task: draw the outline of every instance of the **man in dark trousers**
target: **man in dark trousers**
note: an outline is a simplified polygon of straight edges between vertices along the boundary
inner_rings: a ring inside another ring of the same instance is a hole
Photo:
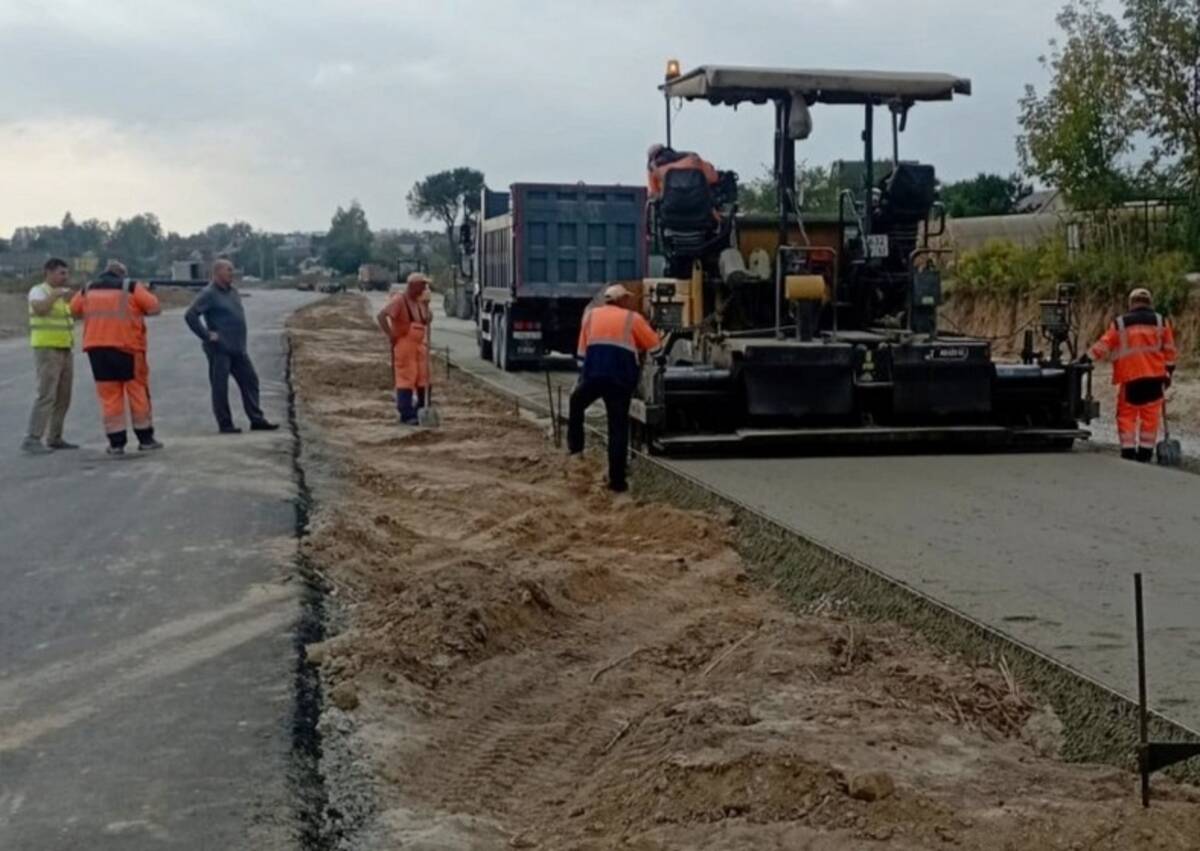
[[[568,430],[568,451],[576,456],[584,450],[584,420],[586,408],[601,398],[606,408],[608,431],[608,487],[617,494],[627,490],[626,467],[629,437],[629,409],[638,380],[640,356],[658,347],[660,340],[648,322],[637,310],[634,295],[617,283],[605,289],[603,305],[589,308],[583,317],[577,355],[582,361],[579,381],[571,394]]]
[[[221,258],[213,263],[211,283],[202,290],[184,316],[189,327],[201,340],[208,359],[213,411],[221,434],[238,434],[242,430],[234,425],[228,399],[228,381],[231,374],[238,385],[251,430],[268,431],[277,429],[278,425],[267,420],[260,407],[258,378],[247,351],[247,329],[244,310],[239,293],[233,285],[234,268],[230,261]]]

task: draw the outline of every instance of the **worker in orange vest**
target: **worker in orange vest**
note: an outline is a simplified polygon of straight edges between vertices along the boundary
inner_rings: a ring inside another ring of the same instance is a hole
[[[432,316],[429,304],[429,279],[422,273],[413,273],[408,276],[404,292],[395,295],[377,315],[377,323],[391,343],[396,402],[400,423],[404,425],[418,425],[418,412],[427,402],[427,394],[430,381],[429,370],[428,331]]]
[[[617,493],[627,491],[626,468],[629,438],[629,408],[638,382],[640,355],[658,347],[660,340],[646,319],[635,308],[634,296],[620,284],[608,287],[604,293],[604,304],[587,310],[583,317],[577,351],[578,358],[582,360],[580,378],[570,396],[568,432],[568,450],[573,455],[581,454],[584,448],[584,418],[586,410],[593,402],[602,399],[606,408],[608,440],[608,488]]]
[[[1144,288],[1136,288],[1129,295],[1129,312],[1117,318],[1089,352],[1090,359],[1098,361],[1113,360],[1113,384],[1119,387],[1116,418],[1122,458],[1147,462],[1152,459],[1162,418],[1165,388],[1169,387],[1176,365],[1176,347],[1172,325],[1154,310],[1151,292]]]
[[[150,396],[145,317],[160,314],[160,302],[145,285],[128,280],[126,267],[118,261],[110,261],[98,279],[88,284],[71,299],[71,313],[84,322],[83,346],[91,365],[101,409],[104,429],[109,442],[108,455],[116,457],[124,456],[126,443],[126,405],[141,452],[162,449],[164,445],[155,439]]]
[[[649,194],[652,199],[661,197],[663,191],[666,173],[676,169],[696,169],[702,172],[710,187],[715,186],[720,180],[718,172],[712,164],[693,152],[679,152],[660,144],[650,145],[647,154],[647,179]]]

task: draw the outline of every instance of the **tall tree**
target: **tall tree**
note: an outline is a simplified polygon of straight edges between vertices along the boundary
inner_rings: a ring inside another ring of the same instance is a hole
[[[276,252],[282,240],[279,236],[261,231],[255,231],[241,241],[233,258],[237,266],[243,270],[245,274],[255,276],[263,280],[269,280],[277,277]]]
[[[365,213],[359,202],[353,201],[348,209],[338,208],[332,219],[330,229],[325,239],[323,252],[325,264],[343,274],[355,274],[359,266],[369,260],[373,239]]]
[[[1200,191],[1200,5],[1194,0],[1124,0],[1129,54],[1129,73],[1141,107],[1139,116],[1153,146],[1151,163],[1175,185],[1193,191]]]
[[[429,175],[414,184],[406,197],[410,214],[417,218],[440,221],[444,227],[450,246],[451,255],[456,266],[460,260],[455,228],[461,212],[472,213],[478,212],[481,192],[484,185],[484,173],[468,167],[460,167]]]
[[[956,218],[983,216],[1008,215],[1015,212],[1019,203],[1032,192],[1032,187],[1021,180],[1020,175],[1014,174],[1007,177],[995,174],[980,173],[973,178],[947,184],[942,188],[941,197],[950,216]]]
[[[118,220],[105,247],[109,255],[113,258],[122,260],[128,268],[131,275],[149,275],[157,271],[161,252],[165,246],[165,238],[159,221],[154,214],[144,213],[125,220]]]
[[[1024,171],[1063,191],[1077,208],[1106,209],[1122,200],[1129,192],[1129,174],[1124,159],[1132,150],[1138,119],[1132,108],[1127,38],[1118,21],[1102,9],[1100,0],[1071,0],[1056,18],[1064,34],[1064,42],[1051,41],[1051,53],[1039,60],[1052,77],[1046,94],[1041,95],[1029,84],[1020,103],[1021,133],[1016,143]]]

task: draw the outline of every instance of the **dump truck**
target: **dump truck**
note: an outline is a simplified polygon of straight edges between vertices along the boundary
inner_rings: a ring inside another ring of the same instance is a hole
[[[360,265],[357,272],[358,287],[360,291],[386,291],[395,279],[394,274],[385,266],[381,264],[366,263]]]
[[[646,308],[665,337],[661,351],[645,363],[632,412],[635,440],[657,452],[715,451],[847,442],[965,442],[973,445],[1069,448],[1089,433],[1080,426],[1099,412],[1091,393],[1091,365],[1078,362],[1071,289],[1044,303],[1040,332],[1048,351],[1038,351],[1031,328],[1020,363],[997,363],[988,340],[941,328],[942,274],[949,252],[930,243],[945,227],[934,166],[900,158],[900,138],[915,104],[950,101],[971,94],[971,81],[953,75],[702,66],[684,74],[673,60],[660,89],[668,104],[663,163],[685,156],[671,147],[672,99],[728,106],[767,105],[775,114],[773,170],[777,207],[773,215],[744,215],[737,209],[737,175],[719,171],[716,184],[699,168],[676,167],[664,173],[661,194],[649,202],[650,236],[667,274],[644,282]],[[796,145],[813,131],[813,106],[848,106],[863,116],[861,176],[857,190],[843,191],[834,214],[807,214],[797,180]],[[876,174],[875,128],[878,117],[890,120],[890,168]]]
[[[483,189],[475,239],[475,317],[479,354],[504,370],[540,363],[549,352],[575,353],[584,309],[597,291],[615,280],[641,280],[647,270],[646,189],[619,185],[517,183],[506,192]]]

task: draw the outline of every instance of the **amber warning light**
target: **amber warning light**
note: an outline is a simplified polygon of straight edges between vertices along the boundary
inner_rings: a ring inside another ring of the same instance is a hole
[[[677,59],[670,59],[667,63],[665,76],[667,80],[672,80],[679,77],[681,75],[680,64]]]

